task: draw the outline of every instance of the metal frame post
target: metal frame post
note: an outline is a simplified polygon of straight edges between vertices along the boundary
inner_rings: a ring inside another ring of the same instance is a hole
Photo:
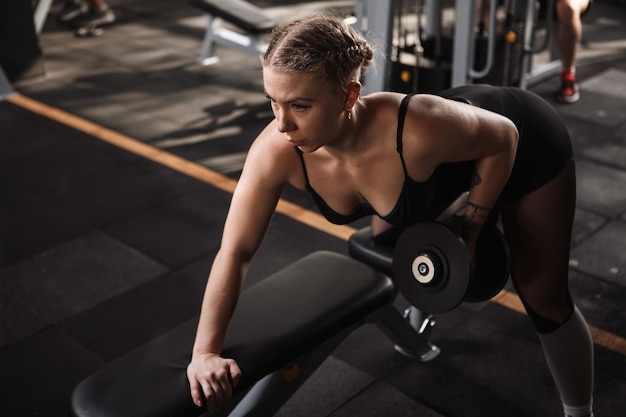
[[[474,35],[475,5],[475,0],[458,0],[456,3],[456,17],[454,37],[451,82],[452,87],[462,86],[467,84],[469,79],[469,69],[471,68],[474,54]]]
[[[440,36],[441,28],[441,5],[440,0],[427,0],[425,8],[426,17],[425,34],[427,38],[437,38]]]
[[[8,79],[2,68],[2,66],[0,66],[0,101],[2,101],[6,99],[15,94],[11,85],[11,84]]]
[[[44,25],[51,6],[53,0],[39,0],[33,16],[36,31],[37,35],[41,34]]]
[[[393,34],[394,12],[396,10],[397,0],[361,0],[363,3],[364,14],[366,20],[364,29],[366,38],[375,49],[377,53],[375,55],[373,65],[365,70],[363,90],[364,95],[387,90],[389,82],[389,76]]]

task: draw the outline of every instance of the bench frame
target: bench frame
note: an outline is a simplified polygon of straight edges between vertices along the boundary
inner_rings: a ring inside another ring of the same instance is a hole
[[[200,56],[198,62],[202,65],[208,66],[219,62],[219,56],[215,55],[214,49],[216,44],[226,46],[252,55],[257,56],[265,51],[268,43],[264,40],[262,35],[242,34],[227,28],[221,25],[220,19],[205,12],[207,27],[204,39],[201,48]]]
[[[400,314],[393,305],[389,303],[371,314],[363,318],[363,322],[358,322],[347,328],[285,366],[264,377],[242,395],[234,397],[229,406],[209,415],[213,417],[273,417],[287,401],[333,352],[347,336],[366,323],[375,323],[396,345],[396,350],[403,354],[424,362],[432,360],[440,353],[440,349],[429,342],[426,337],[430,332],[430,327],[425,328],[423,333],[416,332],[407,319]],[[288,375],[292,372],[296,372],[297,376],[293,380]],[[399,350],[399,346],[404,346],[404,351]]]
[[[222,4],[208,0],[190,0],[191,5],[202,10],[206,18],[207,26],[198,61],[201,65],[211,65],[218,62],[219,58],[215,53],[215,45],[218,44],[256,56],[265,51],[267,47],[266,36],[276,24],[273,18],[267,14],[261,9],[243,0],[229,0],[229,3],[237,2],[230,9]],[[240,29],[240,32],[236,31],[224,26],[224,20]]]

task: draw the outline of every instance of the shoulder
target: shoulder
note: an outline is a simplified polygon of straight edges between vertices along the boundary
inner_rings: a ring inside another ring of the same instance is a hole
[[[407,113],[409,117],[422,116],[436,116],[457,106],[457,102],[432,94],[417,94],[409,95],[401,93],[384,92],[382,93],[374,93],[365,97],[364,100],[368,108],[375,111],[377,115],[388,115],[397,116],[403,100],[408,97],[408,102]]]
[[[371,94],[363,97],[363,102],[367,111],[367,116],[368,123],[377,127],[386,126],[395,128],[398,120],[401,104],[408,96],[407,94],[391,92],[380,92]],[[411,95],[408,104],[408,112],[412,113],[419,110],[421,106],[418,102],[422,100],[419,95]]]
[[[273,119],[256,138],[248,151],[244,168],[244,173],[251,173],[255,176],[257,180],[264,180],[276,183],[290,183],[295,186],[299,186],[301,170],[298,156],[294,146],[284,139],[284,137],[276,128],[276,123]]]
[[[435,117],[443,115],[455,108],[459,103],[442,97],[437,95],[429,94],[417,94],[410,99],[409,106],[409,110],[411,114],[416,115]]]
[[[363,97],[362,99],[367,108],[376,111],[377,116],[381,111],[384,114],[388,112],[397,114],[399,106],[406,94],[391,92],[380,92],[376,93],[373,93]]]
[[[367,118],[368,132],[373,132],[377,135],[391,136],[395,138],[397,130],[400,126],[399,120],[403,119],[401,134],[405,142],[419,143],[424,137],[437,130],[438,126],[446,124],[457,110],[453,109],[456,103],[436,95],[426,94],[419,94],[409,95],[401,93],[383,92],[369,95],[363,98],[364,103],[367,110]],[[406,112],[403,117],[400,111],[402,103],[407,98]]]

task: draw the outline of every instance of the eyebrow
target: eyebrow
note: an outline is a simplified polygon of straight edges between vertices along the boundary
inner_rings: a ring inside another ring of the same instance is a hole
[[[315,101],[315,100],[311,98],[301,97],[297,96],[299,97],[294,97],[294,98],[287,101],[285,103],[289,104],[292,103],[299,101],[304,101],[311,102]],[[269,100],[275,101],[267,92],[265,92],[265,94],[266,98],[271,99]]]

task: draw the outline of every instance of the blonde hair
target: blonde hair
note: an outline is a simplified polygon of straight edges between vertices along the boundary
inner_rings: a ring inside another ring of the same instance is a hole
[[[356,30],[345,23],[341,18],[327,14],[316,14],[277,26],[266,51],[261,57],[262,65],[285,71],[297,71],[309,73],[322,79],[330,85],[336,86],[345,91],[349,82],[354,80],[360,70],[370,65],[374,56],[374,51],[362,35]]]

